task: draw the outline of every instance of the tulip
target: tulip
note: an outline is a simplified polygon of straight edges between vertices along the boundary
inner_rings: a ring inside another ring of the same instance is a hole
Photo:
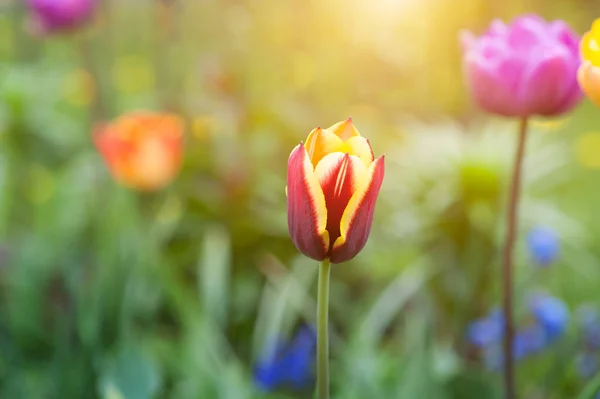
[[[581,99],[581,91],[577,83],[577,71],[580,65],[578,37],[563,21],[547,22],[535,15],[527,15],[516,19],[509,26],[498,20],[493,22],[486,33],[477,38],[470,32],[462,33],[462,42],[464,50],[464,67],[468,85],[476,102],[488,112],[503,116],[524,118],[535,115],[548,116],[555,116],[566,113],[574,107]]]
[[[580,65],[578,37],[563,21],[547,22],[534,14],[518,17],[509,26],[498,20],[492,22],[487,32],[478,38],[468,32],[461,34],[464,51],[464,67],[467,83],[475,101],[480,107],[493,114],[520,119],[512,179],[510,184],[502,268],[502,307],[504,316],[503,359],[505,390],[506,398],[514,398],[516,394],[513,362],[515,345],[522,348],[523,339],[515,335],[513,320],[513,249],[517,235],[518,207],[528,122],[529,118],[535,115],[546,116],[557,116],[568,112],[581,100],[582,94],[577,81],[577,72]]]
[[[583,35],[581,42],[580,49],[583,62],[578,72],[578,80],[581,87],[584,92],[596,106],[600,106],[600,22],[600,18],[593,22],[591,30]]]
[[[27,4],[30,14],[30,23],[33,30],[38,33],[47,33],[74,28],[87,21],[91,16],[95,8],[95,0],[27,0]]]
[[[319,269],[317,311],[317,379],[316,390],[318,399],[329,399],[328,320],[329,284],[331,263],[340,263],[354,258],[365,245],[370,232],[375,205],[384,176],[384,156],[375,159],[372,149],[367,139],[361,136],[350,118],[326,129],[316,128],[309,135],[305,144],[301,143],[291,152],[288,162],[287,186],[288,226],[292,240],[300,252],[311,258],[321,262]]]
[[[310,133],[305,144],[299,144],[292,152],[288,161],[287,192],[288,218],[289,232],[298,250],[307,256],[318,261],[328,259],[333,263],[340,263],[351,259],[357,255],[364,246],[370,233],[375,205],[384,175],[384,156],[375,159],[369,141],[360,135],[350,119],[334,125],[327,129],[317,128]]]
[[[128,187],[146,191],[152,191],[163,187],[171,181],[179,171],[182,156],[183,122],[178,116],[158,113],[136,112],[121,116],[115,121],[104,126],[99,127],[94,135],[94,141],[98,150],[106,162],[110,171],[116,180]]]

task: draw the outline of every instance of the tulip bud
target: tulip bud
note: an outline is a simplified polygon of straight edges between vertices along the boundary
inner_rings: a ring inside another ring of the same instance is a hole
[[[488,112],[509,117],[526,117],[534,115],[549,116],[557,116],[570,110],[581,100],[581,92],[577,84],[577,70],[580,64],[578,44],[578,36],[562,21],[547,22],[535,15],[527,15],[516,19],[509,26],[497,20],[492,23],[486,33],[479,37],[467,32],[462,35],[464,54],[464,67],[467,81],[475,101]]]
[[[578,80],[581,87],[584,92],[596,106],[600,106],[600,48],[598,47],[600,43],[600,18],[593,22],[591,30],[583,35],[580,47],[583,63],[579,69],[578,74]]]
[[[138,112],[122,116],[115,121],[97,129],[94,135],[95,144],[115,179],[126,186],[137,189],[149,191],[161,188],[170,182],[176,175],[180,169],[182,155],[183,121],[176,115]]]
[[[369,141],[360,135],[349,118],[326,129],[317,128],[310,133],[304,145],[302,143],[293,150],[288,161],[287,192],[288,218],[289,231],[293,241],[300,252],[313,259],[320,261],[329,258],[332,263],[340,263],[351,259],[356,256],[365,245],[370,232],[376,200],[384,177],[384,156],[375,159]]]
[[[95,8],[95,0],[27,0],[30,16],[29,22],[34,32],[41,34],[74,28],[82,24],[90,18]]]

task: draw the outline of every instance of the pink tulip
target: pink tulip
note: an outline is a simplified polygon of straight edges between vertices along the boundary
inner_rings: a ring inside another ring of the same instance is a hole
[[[36,33],[41,34],[70,29],[75,28],[88,20],[91,16],[95,7],[95,0],[26,0],[30,14],[29,23],[32,30]]]
[[[515,19],[509,26],[498,20],[492,22],[487,32],[478,38],[469,32],[464,32],[461,36],[464,52],[464,67],[468,84],[475,101],[484,109],[491,113],[509,117],[525,117],[534,115],[555,116],[568,112],[581,100],[582,94],[577,82],[577,71],[580,64],[579,49],[579,38],[564,21],[547,22],[536,15],[526,15]]]

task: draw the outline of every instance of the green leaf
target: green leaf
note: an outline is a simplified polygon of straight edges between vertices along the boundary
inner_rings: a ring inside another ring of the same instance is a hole
[[[156,394],[161,384],[159,371],[154,363],[137,348],[130,346],[126,346],[113,358],[106,363],[100,382],[99,386],[101,397],[105,399],[150,399]]]
[[[207,230],[204,239],[201,256],[198,266],[198,290],[206,310],[221,326],[225,326],[228,311],[230,282],[229,280],[231,264],[231,249],[230,238],[227,231],[221,227],[217,226]]]

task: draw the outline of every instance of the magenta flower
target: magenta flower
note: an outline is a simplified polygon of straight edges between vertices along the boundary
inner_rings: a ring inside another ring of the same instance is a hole
[[[579,38],[564,21],[547,22],[536,15],[526,15],[515,19],[509,26],[498,20],[492,22],[487,32],[478,38],[468,31],[461,34],[464,51],[464,65],[467,81],[473,96],[477,103],[488,112],[510,117],[525,117],[534,115],[553,116],[562,114],[572,109],[583,98],[577,82],[577,71],[580,64],[579,49]]]
[[[91,16],[95,7],[95,0],[27,0],[30,16],[29,21],[30,27],[36,34],[42,34],[75,28],[88,20]]]

